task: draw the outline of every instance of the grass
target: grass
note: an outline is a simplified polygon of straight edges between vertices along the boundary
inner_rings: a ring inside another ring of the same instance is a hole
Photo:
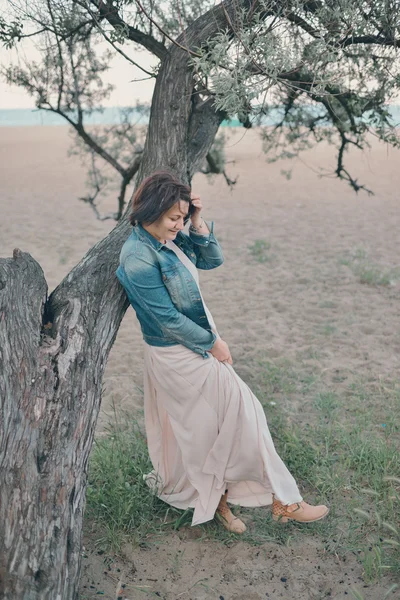
[[[340,265],[347,266],[359,280],[360,283],[375,286],[387,286],[395,284],[396,282],[400,280],[400,268],[396,267],[392,268],[384,268],[370,261],[366,252],[364,249],[357,249],[354,253],[347,256],[339,257],[338,262]]]
[[[329,300],[325,300],[320,302],[319,305],[320,308],[332,309],[337,307],[337,304],[334,302]]]
[[[326,322],[321,324],[316,327],[317,332],[321,334],[322,335],[329,336],[334,334],[338,332],[338,328],[332,323],[330,322]]]
[[[324,379],[324,374],[317,365],[309,366],[298,358],[295,363],[284,360],[274,362],[259,358],[254,365],[255,382],[251,386],[265,409],[270,429],[278,451],[299,483],[305,498],[310,501],[328,502],[331,508],[329,519],[304,527],[292,523],[286,528],[272,521],[264,509],[239,509],[250,526],[240,539],[254,545],[272,542],[285,545],[312,535],[320,539],[328,552],[341,556],[354,552],[363,566],[365,583],[377,581],[386,572],[400,572],[400,460],[399,441],[400,419],[400,386],[396,381],[355,377],[340,383],[340,392]],[[97,524],[102,532],[99,542],[103,547],[118,549],[125,540],[143,545],[168,532],[190,524],[193,510],[179,511],[163,503],[151,494],[143,479],[143,474],[151,470],[145,438],[137,423],[131,423],[128,428],[116,424],[111,427],[108,436],[97,439],[91,456],[87,497],[87,516],[91,522]],[[212,521],[202,526],[204,536],[228,545],[236,538]],[[314,351],[306,357],[317,356]]]
[[[271,247],[270,243],[264,240],[256,240],[252,245],[248,246],[248,248],[251,254],[258,262],[263,263],[271,261],[274,257],[274,255],[269,253]]]
[[[143,475],[152,469],[147,449],[146,440],[137,422],[132,421],[127,428],[116,422],[109,426],[108,436],[96,438],[91,456],[87,492],[87,504],[86,515],[91,522],[101,526],[102,536],[97,542],[101,547],[119,550],[122,543],[128,540],[137,544],[143,544],[148,533],[159,533],[166,529],[168,521],[175,521],[181,518],[182,512],[169,507],[166,511],[166,505],[149,492],[149,488],[143,480]]]

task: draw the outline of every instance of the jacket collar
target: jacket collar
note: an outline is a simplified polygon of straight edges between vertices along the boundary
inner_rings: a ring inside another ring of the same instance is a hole
[[[166,246],[149,233],[139,222],[132,228],[136,233],[138,237],[141,241],[149,243],[156,251],[159,251]],[[182,241],[181,239],[182,233],[179,231],[174,241],[180,246]]]
[[[139,222],[133,228],[137,235],[140,240],[149,244],[158,252],[164,245],[153,236],[145,229],[143,227]]]

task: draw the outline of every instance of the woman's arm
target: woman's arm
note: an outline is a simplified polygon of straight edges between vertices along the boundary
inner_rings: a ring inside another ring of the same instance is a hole
[[[214,222],[208,225],[201,216],[201,212],[203,207],[200,197],[193,194],[191,196],[191,202],[195,210],[191,216],[191,223],[189,227],[189,238],[192,243],[193,249],[196,255],[196,268],[207,270],[220,266],[224,261],[222,250],[213,232],[214,228]]]
[[[200,233],[200,227],[196,233],[190,226],[189,229],[189,235],[182,233],[190,239],[193,250],[196,255],[196,267],[205,270],[209,270],[217,267],[224,263],[224,258],[221,247],[213,232],[214,228],[214,221],[211,221],[209,226],[204,220],[204,229],[206,229],[207,233]]]
[[[126,257],[122,266],[117,271],[117,276],[123,285],[134,308],[138,306],[155,322],[169,340],[182,344],[206,358],[208,352],[214,345],[216,338],[214,333],[205,329],[178,311],[174,305],[163,282],[161,273],[157,265],[152,262],[151,258],[144,255],[131,254]]]

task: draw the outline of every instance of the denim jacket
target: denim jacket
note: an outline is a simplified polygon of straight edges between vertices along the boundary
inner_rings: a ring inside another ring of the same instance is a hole
[[[207,351],[211,349],[216,339],[205,312],[199,289],[191,274],[174,252],[155,238],[138,223],[134,226],[131,234],[123,245],[120,255],[120,262],[116,274],[127,294],[129,300],[136,312],[145,342],[154,346],[168,346],[182,344],[205,358],[209,357]],[[189,235],[181,231],[177,233],[174,242],[199,269],[207,270],[215,268],[222,264],[224,260],[221,247],[213,233],[214,225],[213,220],[208,227],[210,232],[207,236],[189,230]]]

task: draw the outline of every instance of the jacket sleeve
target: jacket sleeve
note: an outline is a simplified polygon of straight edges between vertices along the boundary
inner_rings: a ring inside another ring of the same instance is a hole
[[[214,333],[203,328],[177,310],[163,282],[160,270],[148,257],[131,254],[126,257],[123,266],[125,271],[127,292],[157,324],[169,340],[186,346],[206,358],[206,352],[212,348],[217,337]]]
[[[192,242],[193,250],[196,255],[196,266],[198,269],[209,270],[217,267],[223,264],[224,260],[222,249],[213,232],[214,228],[214,221],[211,221],[210,226],[206,221],[206,224],[209,229],[210,233],[206,235],[196,233],[189,229],[189,235],[185,234],[190,240]]]

